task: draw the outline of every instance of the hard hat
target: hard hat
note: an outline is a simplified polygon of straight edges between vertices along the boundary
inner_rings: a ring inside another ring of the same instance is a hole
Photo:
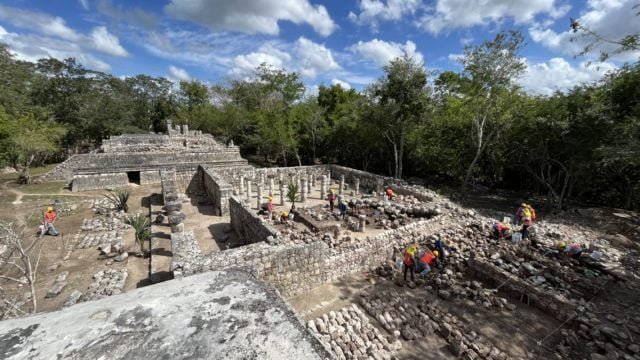
[[[286,212],[282,212],[281,216],[285,216],[284,217],[288,216],[288,213]]]
[[[519,206],[524,207],[528,205],[525,203],[523,203]]]
[[[437,258],[439,255],[439,251],[438,250],[434,250],[433,253]]]
[[[417,248],[415,245],[414,245],[407,247],[407,253],[411,254],[412,255],[416,252]]]
[[[268,197],[268,200],[272,200],[273,198],[270,194]]]
[[[330,191],[329,189],[330,193],[334,193],[334,189],[330,189]]]
[[[511,225],[509,224],[507,224],[505,225],[506,229],[511,230]]]
[[[48,207],[47,207],[46,211],[49,212],[53,212],[54,210],[54,208],[50,206]]]
[[[558,248],[562,248],[566,247],[566,243],[565,241],[562,241],[558,242],[557,246]]]

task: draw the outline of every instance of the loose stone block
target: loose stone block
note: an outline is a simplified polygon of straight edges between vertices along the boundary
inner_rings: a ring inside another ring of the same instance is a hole
[[[326,175],[322,175],[321,182],[321,193],[320,195],[322,200],[326,199],[327,195],[327,193],[328,179]]]
[[[339,195],[343,195],[345,184],[345,176],[343,175],[340,176],[339,191]]]

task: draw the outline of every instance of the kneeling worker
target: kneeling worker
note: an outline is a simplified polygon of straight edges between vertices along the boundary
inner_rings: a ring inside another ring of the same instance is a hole
[[[511,234],[511,226],[508,224],[504,224],[500,222],[498,222],[493,225],[493,234],[492,234],[494,238],[502,239],[506,239],[510,238]]]
[[[419,276],[423,277],[427,275],[431,271],[431,267],[435,266],[439,253],[438,249],[432,252],[428,250],[421,250],[419,258],[417,262],[417,271]]]

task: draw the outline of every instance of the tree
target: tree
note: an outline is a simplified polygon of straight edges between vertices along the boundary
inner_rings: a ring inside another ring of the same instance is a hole
[[[293,182],[290,182],[287,187],[287,191],[286,195],[287,199],[291,204],[291,210],[295,210],[295,203],[297,199],[300,189],[298,184]]]
[[[369,88],[371,111],[369,115],[380,132],[392,147],[394,164],[393,175],[397,178],[402,178],[404,150],[408,127],[421,121],[427,108],[428,99],[427,84],[427,77],[424,65],[407,56],[393,60],[383,68],[386,74]]]
[[[460,61],[464,69],[459,85],[459,95],[464,99],[465,105],[469,110],[471,118],[472,132],[472,137],[475,143],[475,153],[472,160],[467,169],[462,188],[462,193],[464,197],[473,170],[488,145],[495,139],[503,125],[507,124],[512,114],[511,110],[514,105],[512,95],[516,89],[513,81],[525,70],[525,65],[517,56],[518,51],[522,47],[523,39],[519,31],[511,31],[498,33],[493,41],[486,41],[480,46],[465,46],[464,54]]]
[[[59,142],[63,138],[67,131],[65,127],[49,122],[41,121],[36,119],[33,114],[29,113],[17,116],[12,116],[6,113],[3,107],[0,105],[0,143],[15,165],[22,166],[21,182],[26,183],[30,182],[29,168],[37,158],[42,158],[57,152],[60,150]]]
[[[599,47],[599,58],[600,62],[604,62],[612,56],[628,52],[640,50],[640,32],[628,34],[620,38],[609,38],[592,30],[585,26],[578,20],[570,18],[570,27],[573,33],[579,35],[569,39],[574,42],[583,39],[587,41],[587,45],[584,46],[578,55],[583,57],[594,50]],[[636,11],[636,16],[640,16],[640,4],[637,4],[632,7],[632,11]],[[610,50],[606,49],[607,46],[613,47]]]
[[[39,263],[41,258],[42,244],[38,237],[32,236],[31,242],[24,238],[24,226],[19,226],[12,222],[4,221],[0,221],[0,246],[7,247],[0,262],[0,279],[22,285],[28,285],[30,291],[32,308],[30,312],[34,314],[37,310],[37,301],[35,285]],[[10,300],[6,298],[4,286],[0,286],[0,290],[3,294],[3,302],[17,312],[25,313]]]

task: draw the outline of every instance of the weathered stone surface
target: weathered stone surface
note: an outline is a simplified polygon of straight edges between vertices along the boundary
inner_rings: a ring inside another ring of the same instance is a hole
[[[261,358],[266,359],[327,359],[332,356],[300,324],[293,313],[277,295],[244,273],[236,272],[212,272],[141,288],[118,296],[77,305],[59,311],[0,322],[0,356],[4,359],[49,358],[78,359],[154,359],[158,358],[175,359],[183,358],[214,359],[226,358],[233,359]]]
[[[121,262],[125,261],[128,257],[129,256],[127,252],[124,252],[114,257],[113,260],[117,262]]]

